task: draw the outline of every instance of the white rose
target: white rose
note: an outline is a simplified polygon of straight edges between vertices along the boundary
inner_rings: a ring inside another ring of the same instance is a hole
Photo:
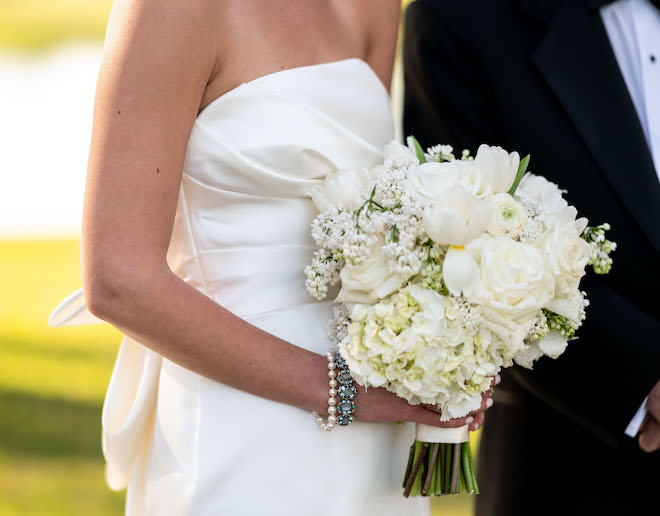
[[[355,265],[348,263],[341,269],[340,276],[342,287],[335,301],[347,303],[374,303],[390,294],[399,288],[408,280],[409,276],[393,273],[390,269],[387,258],[383,255],[382,248],[384,244],[384,237],[382,237],[371,247],[365,260],[359,264]]]
[[[581,323],[581,315],[588,304],[588,300],[584,297],[583,293],[578,290],[570,297],[554,297],[547,307],[547,309],[570,320],[570,321],[579,326]]]
[[[539,310],[547,306],[554,296],[554,280],[546,273],[542,255],[535,247],[503,237],[494,237],[473,242],[469,247],[479,267],[481,283],[481,291],[472,301],[482,305],[484,326],[508,344],[515,347],[520,345],[534,324]]]
[[[476,156],[472,163],[479,172],[480,176],[480,183],[478,194],[499,193],[508,192],[512,185],[517,174],[520,162],[520,157],[517,152],[509,153],[500,147],[482,144],[478,149]]]
[[[467,166],[467,162],[458,161],[441,162],[430,162],[411,168],[408,172],[406,186],[407,192],[412,198],[422,202],[429,200],[450,187],[458,184]]]
[[[486,199],[479,199],[458,184],[444,190],[434,198],[424,212],[423,221],[426,232],[433,241],[439,244],[448,244],[454,246],[463,246],[482,235],[492,214],[492,203]]]
[[[371,171],[364,169],[358,171],[343,169],[329,172],[326,176],[323,185],[319,185],[312,187],[309,193],[313,201],[320,212],[326,211],[330,206],[349,211],[353,211],[359,208],[363,204],[370,194],[374,184],[374,179],[380,169],[376,167]]]
[[[503,236],[515,239],[519,237],[528,220],[527,209],[507,193],[498,193],[491,198],[494,207],[492,216],[485,230],[492,236]]]
[[[579,219],[575,221],[562,224],[558,221],[534,242],[534,246],[539,249],[543,256],[548,273],[554,278],[556,295],[562,298],[573,297],[578,290],[580,280],[584,276],[587,263],[591,256],[591,247],[580,235],[584,229],[585,219]]]

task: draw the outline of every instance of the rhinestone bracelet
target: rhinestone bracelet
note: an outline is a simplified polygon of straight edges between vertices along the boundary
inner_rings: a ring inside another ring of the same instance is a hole
[[[346,426],[354,421],[355,405],[355,398],[357,394],[357,389],[355,385],[348,366],[342,357],[336,352],[335,360],[336,366],[340,369],[337,378],[340,384],[339,390],[340,400],[338,408],[338,414],[337,421],[339,425]]]
[[[330,431],[335,428],[337,423],[342,426],[346,426],[354,420],[355,404],[354,399],[357,393],[357,390],[353,383],[353,379],[345,362],[337,352],[335,355],[329,352],[325,354],[328,361],[329,392],[328,407],[328,417],[326,422],[322,416],[316,412],[312,412],[322,430]],[[338,392],[337,388],[338,382],[342,384],[339,387],[340,402],[338,407],[336,396]],[[336,372],[337,366],[340,370],[338,375]]]

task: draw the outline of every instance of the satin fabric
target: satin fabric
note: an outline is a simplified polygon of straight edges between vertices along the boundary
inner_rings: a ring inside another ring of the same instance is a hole
[[[172,237],[167,257],[169,266],[181,278],[229,310],[258,327],[307,350],[323,353],[332,347],[324,331],[332,312],[332,301],[316,302],[305,291],[303,270],[315,248],[309,224],[317,212],[307,192],[331,171],[343,168],[371,167],[381,161],[383,148],[394,136],[389,96],[373,70],[361,59],[346,60],[285,70],[244,83],[215,100],[197,116],[187,149]],[[355,423],[328,433],[321,431],[309,412],[242,392],[180,367],[124,335],[108,388],[102,414],[102,440],[108,486],[116,490],[127,488],[126,515],[188,515],[429,515],[427,499],[403,499],[401,481],[414,431],[413,425]],[[101,322],[86,310],[80,289],[62,302],[49,318],[51,326]]]

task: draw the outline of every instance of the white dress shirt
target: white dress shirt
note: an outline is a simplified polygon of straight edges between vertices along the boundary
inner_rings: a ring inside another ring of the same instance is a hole
[[[619,0],[601,8],[600,13],[620,69],[633,102],[652,156],[656,172],[660,181],[660,11],[647,0]],[[633,438],[637,434],[646,413],[646,398],[628,426],[625,433]]]

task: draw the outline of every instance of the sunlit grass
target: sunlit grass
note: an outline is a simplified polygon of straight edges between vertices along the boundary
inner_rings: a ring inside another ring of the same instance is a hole
[[[48,315],[57,303],[80,285],[79,244],[78,239],[31,241],[0,241],[0,514],[25,516],[118,515],[122,513],[124,494],[111,492],[104,483],[100,435],[100,420],[103,398],[112,369],[121,334],[109,325],[51,328],[47,324]],[[469,515],[470,497],[461,495],[434,501],[434,513],[438,516],[465,516]]]
[[[57,303],[80,284],[78,239],[44,241],[0,241],[0,514],[25,516],[122,515],[124,494],[111,492],[104,483],[100,418],[103,399],[120,339],[120,333],[108,325],[52,329],[47,324],[48,315]]]
[[[108,17],[113,0],[0,0],[0,49],[19,50],[40,50],[64,41],[79,40],[88,40],[103,41]]]

